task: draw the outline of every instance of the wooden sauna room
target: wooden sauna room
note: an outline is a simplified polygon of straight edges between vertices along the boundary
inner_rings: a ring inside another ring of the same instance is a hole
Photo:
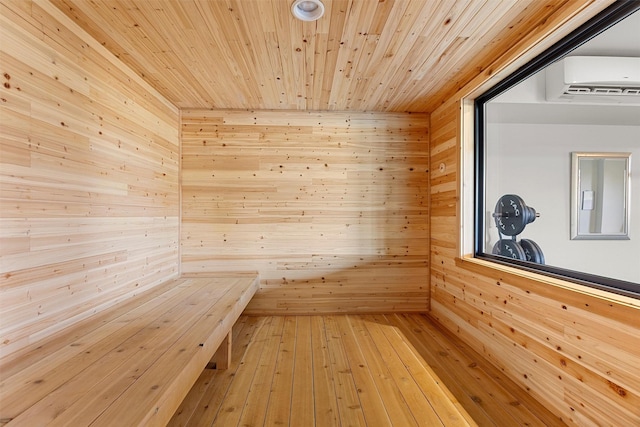
[[[640,1],[595,0],[0,0],[0,422],[2,426],[417,426],[640,426],[640,12]]]

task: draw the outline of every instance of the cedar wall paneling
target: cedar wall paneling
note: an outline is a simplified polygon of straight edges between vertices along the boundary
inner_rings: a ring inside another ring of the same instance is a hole
[[[179,112],[47,2],[31,2],[19,0],[0,4],[1,87],[0,136],[1,151],[0,164],[0,270],[0,353],[5,355],[133,294],[178,274],[179,194]]]
[[[431,173],[430,182],[431,272],[430,283],[431,291],[430,314],[436,320],[484,355],[570,425],[602,425],[623,426],[640,425],[640,311],[638,302],[620,297],[612,298],[605,293],[586,292],[529,278],[458,260],[460,180],[460,105],[461,91],[431,114]]]
[[[559,0],[326,0],[324,18],[313,22],[302,22],[293,18],[290,11],[293,0],[100,0],[51,0],[58,7],[179,107],[256,110],[277,109],[336,111],[430,111],[437,102],[433,97],[445,86],[454,85],[459,62],[475,57],[486,45],[496,43],[495,36],[516,15],[531,8],[543,8]]]
[[[185,110],[182,114],[182,270],[186,275],[229,270],[259,271],[262,288],[247,308],[248,313],[296,313],[426,311],[428,302],[428,115],[422,114],[276,112]]]

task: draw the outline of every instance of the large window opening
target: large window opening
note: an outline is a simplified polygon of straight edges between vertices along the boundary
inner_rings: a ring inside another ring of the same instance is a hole
[[[510,265],[627,295],[640,296],[640,39],[637,32],[640,27],[640,2],[617,2],[477,99],[475,103],[475,257]]]

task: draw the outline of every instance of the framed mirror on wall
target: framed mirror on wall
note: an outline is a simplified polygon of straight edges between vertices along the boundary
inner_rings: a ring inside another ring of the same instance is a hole
[[[640,222],[632,219],[640,213],[640,163],[630,160],[640,155],[640,38],[636,36],[640,23],[640,2],[616,2],[545,52],[474,100],[475,210],[474,257],[552,276],[625,295],[640,297]]]
[[[630,174],[631,153],[597,153],[573,152],[571,158],[572,181],[571,192],[571,240],[629,240]]]

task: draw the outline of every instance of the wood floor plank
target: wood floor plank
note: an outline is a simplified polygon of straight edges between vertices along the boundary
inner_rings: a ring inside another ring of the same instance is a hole
[[[374,373],[373,377],[377,387],[379,390],[392,425],[411,426],[418,426],[417,422],[395,382],[385,360],[379,352],[375,341],[367,329],[366,322],[359,316],[350,316],[349,319],[354,333],[367,364]]]
[[[419,425],[424,426],[443,426],[442,421],[418,386],[402,361],[398,356],[396,351],[388,341],[384,333],[384,327],[388,327],[388,325],[380,325],[378,320],[374,317],[370,316],[364,318],[367,323],[367,329],[377,344],[377,348],[388,367],[393,379],[412,412],[412,413],[421,415],[417,419]]]
[[[358,394],[356,389],[355,382],[342,339],[342,334],[335,320],[335,316],[326,316],[324,320],[327,336],[327,340],[331,363],[332,373],[334,380],[335,391],[337,398],[340,424],[347,426],[362,426],[366,425],[363,411]]]
[[[296,343],[298,339],[297,332],[297,324],[298,318],[293,316],[288,316],[284,318],[284,326],[278,349],[268,349],[268,351],[273,351],[277,356],[275,363],[275,370],[270,387],[265,386],[261,393],[268,394],[268,404],[265,417],[264,425],[290,425],[290,420],[292,405],[292,396],[294,376]]]
[[[183,424],[178,420],[173,420],[169,425],[173,426],[182,425],[209,426],[212,424],[225,400],[230,387],[239,369],[243,367],[245,363],[245,358],[249,356],[249,349],[254,338],[257,337],[267,321],[267,317],[249,317],[238,337],[234,337],[234,345],[232,355],[232,362],[230,368],[226,370],[219,370],[213,371],[209,386],[200,400],[200,404],[196,409],[191,417]]]
[[[526,396],[516,388],[506,388],[497,384],[496,379],[505,378],[497,369],[484,361],[480,355],[472,351],[462,343],[440,333],[433,333],[431,337],[438,337],[438,342],[445,343],[461,365],[465,366],[475,374],[465,376],[469,389],[478,391],[477,400],[489,401],[498,406],[494,411],[501,411],[511,417],[515,425],[542,426],[557,425],[558,419],[540,420],[537,414],[532,413],[527,406],[521,404],[520,398]],[[436,330],[435,325],[423,316],[407,316],[424,330]],[[486,386],[492,383],[497,386],[491,387]],[[528,395],[529,400],[533,403],[533,399]],[[487,395],[486,390],[492,390]],[[479,395],[484,392],[484,396]],[[514,394],[515,390],[519,393]]]
[[[442,372],[446,372],[455,377],[450,380],[446,380],[447,384],[455,382],[464,386],[464,392],[468,394],[476,405],[482,406],[485,412],[489,412],[492,419],[503,420],[496,425],[501,425],[508,420],[514,425],[541,426],[560,426],[565,424],[528,395],[496,368],[463,343],[441,330],[424,315],[402,315],[406,322],[400,322],[407,327],[422,331],[422,337],[415,337],[416,341],[427,341],[433,343],[428,347],[431,355],[438,354],[430,360],[424,352],[419,352],[435,370],[439,366]],[[432,350],[439,347],[437,353]],[[410,332],[406,331],[409,337]]]
[[[437,327],[425,315],[411,314],[277,317],[246,317],[242,331],[234,334],[235,348],[229,372],[219,371],[207,377],[205,372],[198,383],[207,396],[196,396],[203,391],[193,391],[187,398],[198,400],[191,417],[174,417],[170,426],[282,426],[298,427],[369,426],[502,426],[506,425],[561,426],[560,420],[512,383],[478,355]],[[184,402],[182,408],[194,406]]]
[[[465,365],[457,359],[456,353],[451,346],[445,346],[420,328],[420,326],[411,323],[411,319],[403,316],[397,323],[393,322],[394,326],[398,327],[411,341],[428,363],[441,377],[448,387],[475,421],[481,426],[497,426],[496,421],[490,414],[496,414],[499,419],[510,420],[510,416],[492,408],[491,402],[477,395],[482,394],[481,389],[472,389],[465,386],[465,381],[470,382],[469,371],[465,371]]]
[[[368,424],[376,424],[382,426],[392,426],[383,401],[378,388],[374,380],[373,376],[356,340],[355,334],[350,325],[348,316],[336,316],[334,318],[336,327],[341,334],[345,352],[354,381],[365,418]]]
[[[312,337],[311,320],[309,316],[298,317],[295,344],[294,364],[291,405],[291,412],[290,414],[292,425],[301,426],[315,426],[314,384],[313,378],[313,358]]]
[[[263,353],[267,345],[269,332],[272,328],[273,323],[281,323],[282,317],[278,322],[278,318],[268,317],[266,320],[256,332],[248,347],[239,369],[242,369],[242,375],[236,375],[231,383],[222,403],[211,425],[214,426],[224,427],[237,426],[241,416],[259,364]]]
[[[279,349],[282,343],[285,321],[286,317],[275,317],[269,330],[264,350],[256,369],[239,422],[240,426],[252,426],[265,425],[265,417],[269,401],[270,395],[268,391],[272,388],[276,369],[276,363],[278,359]],[[282,388],[283,393],[287,389]]]
[[[339,425],[338,417],[339,413],[335,390],[334,378],[332,374],[331,362],[328,347],[326,332],[324,325],[324,318],[320,316],[310,316],[311,330],[311,340],[313,363],[313,396],[315,408],[315,425],[331,427]]]
[[[200,376],[167,425],[170,426],[186,426],[191,420],[195,420],[195,414],[201,406],[204,399],[215,380],[214,379],[218,371],[213,369],[205,369]],[[217,381],[217,383],[222,384],[222,381]],[[217,379],[222,380],[222,378]]]
[[[444,425],[449,426],[473,426],[477,425],[461,407],[455,398],[441,380],[419,354],[403,334],[399,333],[398,329],[391,326],[387,320],[386,316],[373,316],[377,323],[388,325],[381,329],[388,341],[389,348],[393,348],[421,391]]]

